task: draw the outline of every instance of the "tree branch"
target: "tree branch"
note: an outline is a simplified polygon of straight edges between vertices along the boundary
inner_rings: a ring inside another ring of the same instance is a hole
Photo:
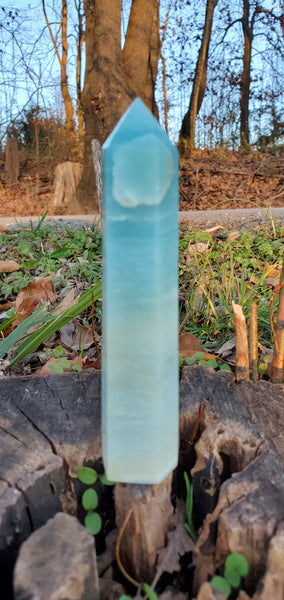
[[[62,60],[59,54],[58,47],[51,28],[47,15],[45,5],[45,0],[42,0],[42,3],[43,11],[46,22],[50,35],[51,39],[53,43],[57,58],[61,67]]]

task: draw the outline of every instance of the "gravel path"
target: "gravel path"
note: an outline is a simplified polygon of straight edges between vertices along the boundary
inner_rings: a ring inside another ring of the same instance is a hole
[[[280,225],[284,224],[284,207],[276,207],[271,209],[245,209],[223,210],[191,211],[179,212],[179,218],[180,222],[186,222],[199,229],[206,229],[218,225],[226,227],[230,229],[247,229],[253,231],[263,224],[273,220],[275,225]],[[64,227],[75,228],[84,226],[89,227],[100,220],[98,215],[69,215],[67,216],[52,216],[45,219],[44,223],[55,223]],[[11,227],[16,228],[32,222],[37,223],[41,217],[32,216],[34,217],[20,217],[15,219],[14,217],[4,217],[0,218],[0,227]]]

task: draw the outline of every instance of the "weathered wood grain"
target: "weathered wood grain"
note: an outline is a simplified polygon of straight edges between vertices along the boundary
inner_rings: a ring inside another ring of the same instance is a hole
[[[249,559],[250,573],[245,583],[247,592],[256,594],[255,587],[270,570],[272,577],[265,576],[264,585],[271,586],[276,576],[278,587],[284,586],[284,576],[271,561],[271,553],[279,552],[279,534],[284,521],[284,387],[266,382],[232,382],[233,374],[221,372],[217,373],[207,368],[195,366],[183,368],[180,384],[180,473],[185,470],[192,475],[194,491],[194,515],[196,524],[201,527],[195,555],[195,592],[217,569],[221,568],[228,552],[240,551]],[[72,512],[76,507],[76,499],[70,478],[83,463],[94,463],[101,455],[100,428],[100,374],[92,371],[49,376],[44,378],[24,377],[0,380],[0,575],[4,577],[10,571],[19,547],[31,532],[60,510]],[[200,408],[205,402],[206,408],[194,441],[192,439]],[[268,548],[272,549],[268,560]]]

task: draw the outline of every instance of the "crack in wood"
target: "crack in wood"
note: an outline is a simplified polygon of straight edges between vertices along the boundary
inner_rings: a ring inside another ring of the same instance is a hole
[[[18,409],[28,421],[34,428],[37,431],[44,437],[49,444],[53,453],[57,456],[59,456],[55,444],[51,438],[35,423],[33,421],[25,412],[23,409],[16,405]]]

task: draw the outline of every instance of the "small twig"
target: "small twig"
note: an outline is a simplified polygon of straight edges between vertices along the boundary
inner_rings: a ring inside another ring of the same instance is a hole
[[[133,509],[130,509],[128,512],[124,522],[119,532],[119,533],[116,545],[116,560],[119,568],[122,573],[127,580],[136,587],[138,588],[140,587],[140,583],[138,582],[127,573],[121,562],[120,557],[120,545],[123,534],[130,518],[133,512]]]
[[[236,382],[245,381],[249,378],[249,363],[248,344],[246,324],[245,317],[241,306],[232,301],[232,308],[233,312],[235,333],[236,345]]]
[[[203,417],[204,413],[206,409],[207,403],[205,403],[199,406],[199,412],[195,426],[191,437],[190,444],[193,444],[196,437],[197,436],[201,421]]]
[[[281,283],[276,287],[271,295],[269,303],[271,327],[274,339],[274,351],[272,365],[272,372],[271,379],[272,383],[282,383],[284,376],[283,369],[284,371],[284,263],[282,269]],[[276,324],[276,329],[274,325],[273,312],[273,300],[279,291],[279,303]]]
[[[258,333],[257,310],[257,304],[253,302],[250,308],[249,329],[249,356],[250,376],[253,382],[258,380]]]
[[[95,347],[99,357],[101,356],[101,353],[99,348],[97,342],[95,334],[94,323],[94,300],[93,295],[92,293],[92,297],[91,314],[91,320],[92,334]]]

